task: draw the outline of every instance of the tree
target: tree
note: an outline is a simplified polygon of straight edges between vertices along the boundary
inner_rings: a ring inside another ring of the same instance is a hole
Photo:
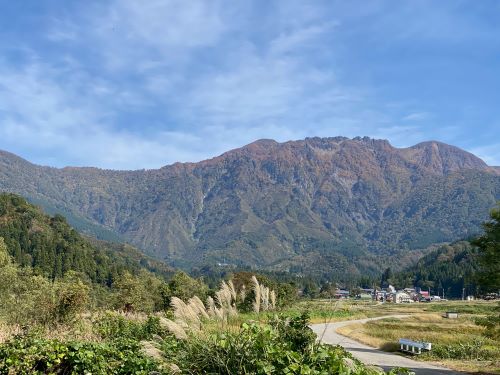
[[[483,224],[484,234],[471,242],[479,248],[478,261],[481,269],[476,274],[479,285],[481,286],[484,292],[493,291],[498,291],[500,288],[500,201],[495,208],[490,211],[490,220],[484,223]]]
[[[386,268],[382,275],[381,280],[381,285],[379,285],[383,288],[387,288],[391,282],[392,276],[392,272],[390,268]]]
[[[329,282],[325,282],[321,287],[320,293],[321,297],[326,298],[331,298],[335,297],[336,291],[337,291],[337,287],[336,283]]]
[[[69,271],[62,280],[58,280],[55,284],[56,294],[56,305],[55,310],[57,322],[67,322],[75,318],[87,308],[90,297],[90,291],[91,287],[83,282],[80,275],[73,271]]]
[[[168,291],[166,291],[165,297],[167,306],[170,302],[169,299],[174,296],[186,301],[190,298],[196,295],[203,300],[207,297],[208,288],[201,280],[192,278],[183,271],[177,271],[168,283]]]
[[[146,292],[146,296],[154,311],[159,311],[164,310],[168,308],[163,297],[165,288],[167,288],[167,285],[164,281],[153,274],[145,270],[141,270],[137,277],[142,285]]]
[[[0,313],[5,313],[9,300],[11,297],[11,286],[17,276],[17,271],[16,267],[12,263],[12,261],[7,249],[7,246],[5,245],[3,237],[0,237],[0,301],[3,301],[0,305]]]
[[[126,272],[118,278],[113,287],[116,292],[116,307],[127,312],[135,312],[139,311],[150,312],[154,309],[154,303],[148,298],[148,294],[144,286],[139,279],[127,272]]]
[[[320,289],[318,285],[315,281],[311,279],[306,279],[303,285],[303,295],[311,298],[315,298],[319,295]]]
[[[356,297],[361,295],[362,291],[359,287],[355,287],[350,289],[350,296],[352,297]]]
[[[0,267],[3,267],[8,265],[11,261],[10,255],[9,255],[7,247],[5,244],[4,239],[3,237],[0,237]]]

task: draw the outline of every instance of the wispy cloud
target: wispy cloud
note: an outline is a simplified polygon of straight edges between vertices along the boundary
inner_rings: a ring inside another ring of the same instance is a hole
[[[471,148],[470,152],[476,155],[485,161],[488,165],[493,166],[500,166],[500,143],[496,142],[487,145]]]
[[[377,128],[374,132],[368,135],[374,138],[388,139],[395,145],[401,147],[407,147],[415,144],[425,139],[425,134],[422,128],[417,126],[406,126],[397,125],[391,126]]]
[[[114,0],[107,2],[66,3],[58,9],[47,8],[35,32],[29,36],[12,26],[12,32],[19,40],[3,37],[0,47],[4,57],[0,62],[0,147],[20,153],[37,162],[55,165],[93,165],[109,168],[152,168],[178,161],[196,161],[261,138],[272,138],[282,141],[310,136],[367,135],[388,139],[396,145],[403,146],[431,138],[460,142],[465,133],[457,110],[453,109],[431,89],[436,77],[415,51],[424,44],[442,49],[443,43],[495,41],[491,27],[480,27],[478,18],[462,12],[460,6],[439,6],[433,14],[425,5],[401,4],[388,13],[389,2],[372,3],[360,10],[341,2],[252,2],[156,0],[141,3],[131,0]],[[401,44],[413,57],[396,65],[395,60],[406,55],[395,50]],[[401,66],[409,67],[416,76],[397,71]],[[494,148],[485,147],[481,152],[495,154]],[[478,6],[475,11],[482,14],[483,10]]]
[[[418,121],[428,119],[430,116],[431,115],[427,112],[413,112],[403,117],[402,120],[407,121]]]

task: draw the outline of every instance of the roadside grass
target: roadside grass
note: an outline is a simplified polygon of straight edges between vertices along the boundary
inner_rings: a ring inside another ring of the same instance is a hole
[[[309,312],[311,323],[330,322],[352,319],[364,317],[364,312],[356,308],[356,306],[341,300],[313,300],[309,301],[302,301],[291,308],[284,310],[285,314],[298,315],[304,312]]]
[[[484,337],[485,329],[475,324],[475,320],[486,313],[493,312],[495,307],[495,303],[481,302],[466,303],[459,301],[453,302],[422,304],[412,304],[408,307],[392,305],[385,309],[377,307],[373,310],[382,311],[391,310],[398,313],[412,312],[412,317],[401,319],[389,318],[369,322],[365,324],[351,324],[336,330],[341,334],[355,339],[368,345],[387,351],[397,351],[399,347],[397,343],[400,338],[429,342],[433,343],[433,349],[429,352],[413,358],[419,360],[436,362],[457,370],[481,373],[500,373],[500,341]],[[441,313],[446,311],[455,311],[459,313],[459,319],[445,319]]]
[[[323,300],[312,300],[300,301],[292,307],[283,310],[282,312],[288,315],[299,315],[304,312],[308,312],[311,319],[311,323],[323,323],[374,317],[384,315],[393,314],[392,309],[377,303],[370,301],[336,300],[331,300],[325,299]]]

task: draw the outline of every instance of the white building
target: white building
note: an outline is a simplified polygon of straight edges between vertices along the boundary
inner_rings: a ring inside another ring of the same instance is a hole
[[[399,291],[395,293],[394,296],[393,302],[398,303],[409,303],[413,302],[411,295],[404,291]]]

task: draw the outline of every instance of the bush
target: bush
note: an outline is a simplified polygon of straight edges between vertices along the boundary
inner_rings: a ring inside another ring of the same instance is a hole
[[[105,340],[111,340],[123,338],[137,340],[149,340],[155,335],[163,336],[167,333],[160,327],[160,318],[153,316],[149,316],[145,321],[141,321],[129,319],[121,315],[114,313],[106,313],[105,315],[100,317],[93,322],[94,331]]]
[[[165,302],[165,306],[170,306],[171,298],[174,297],[180,298],[181,300],[186,301],[196,295],[203,301],[207,296],[208,291],[208,287],[204,284],[202,280],[193,278],[188,275],[182,271],[177,271],[173,276],[168,283],[166,288],[162,291]]]
[[[496,306],[495,311],[491,314],[485,317],[480,318],[476,319],[475,323],[482,326],[486,328],[485,329],[484,336],[497,340],[500,340],[500,302]]]
[[[433,357],[436,357],[442,359],[473,360],[487,360],[494,359],[495,355],[494,353],[486,349],[483,349],[483,345],[484,341],[479,339],[475,339],[469,342],[456,344],[442,345],[435,345],[433,349],[430,353]]]
[[[315,343],[315,336],[307,325],[307,315],[294,318],[275,317],[269,324],[261,325],[255,323],[251,324],[244,323],[238,332],[229,331],[208,336],[193,337],[181,343],[176,349],[175,353],[166,352],[181,370],[183,373],[200,374],[335,374],[365,375],[372,374],[374,370],[366,367],[339,346],[332,346]],[[406,373],[408,372],[397,370],[393,373]],[[173,349],[169,345],[168,350]]]
[[[91,343],[75,342],[63,343],[57,340],[38,339],[28,336],[14,338],[9,342],[0,346],[0,374],[6,374],[33,375],[40,374],[136,374],[148,374],[152,371],[158,371],[158,364],[153,360],[143,355],[138,342],[124,339],[110,343]]]
[[[284,340],[289,343],[292,350],[297,351],[304,352],[309,346],[313,345],[316,339],[316,335],[308,326],[309,318],[309,314],[306,312],[297,317],[291,318],[287,318],[283,316],[276,316],[270,320],[270,325],[276,330],[278,335]]]
[[[56,303],[55,310],[56,320],[61,323],[68,322],[75,319],[77,315],[85,311],[85,310],[88,305],[90,297],[90,286],[86,285],[79,279],[77,274],[71,271],[61,280],[55,283],[56,295]]]

